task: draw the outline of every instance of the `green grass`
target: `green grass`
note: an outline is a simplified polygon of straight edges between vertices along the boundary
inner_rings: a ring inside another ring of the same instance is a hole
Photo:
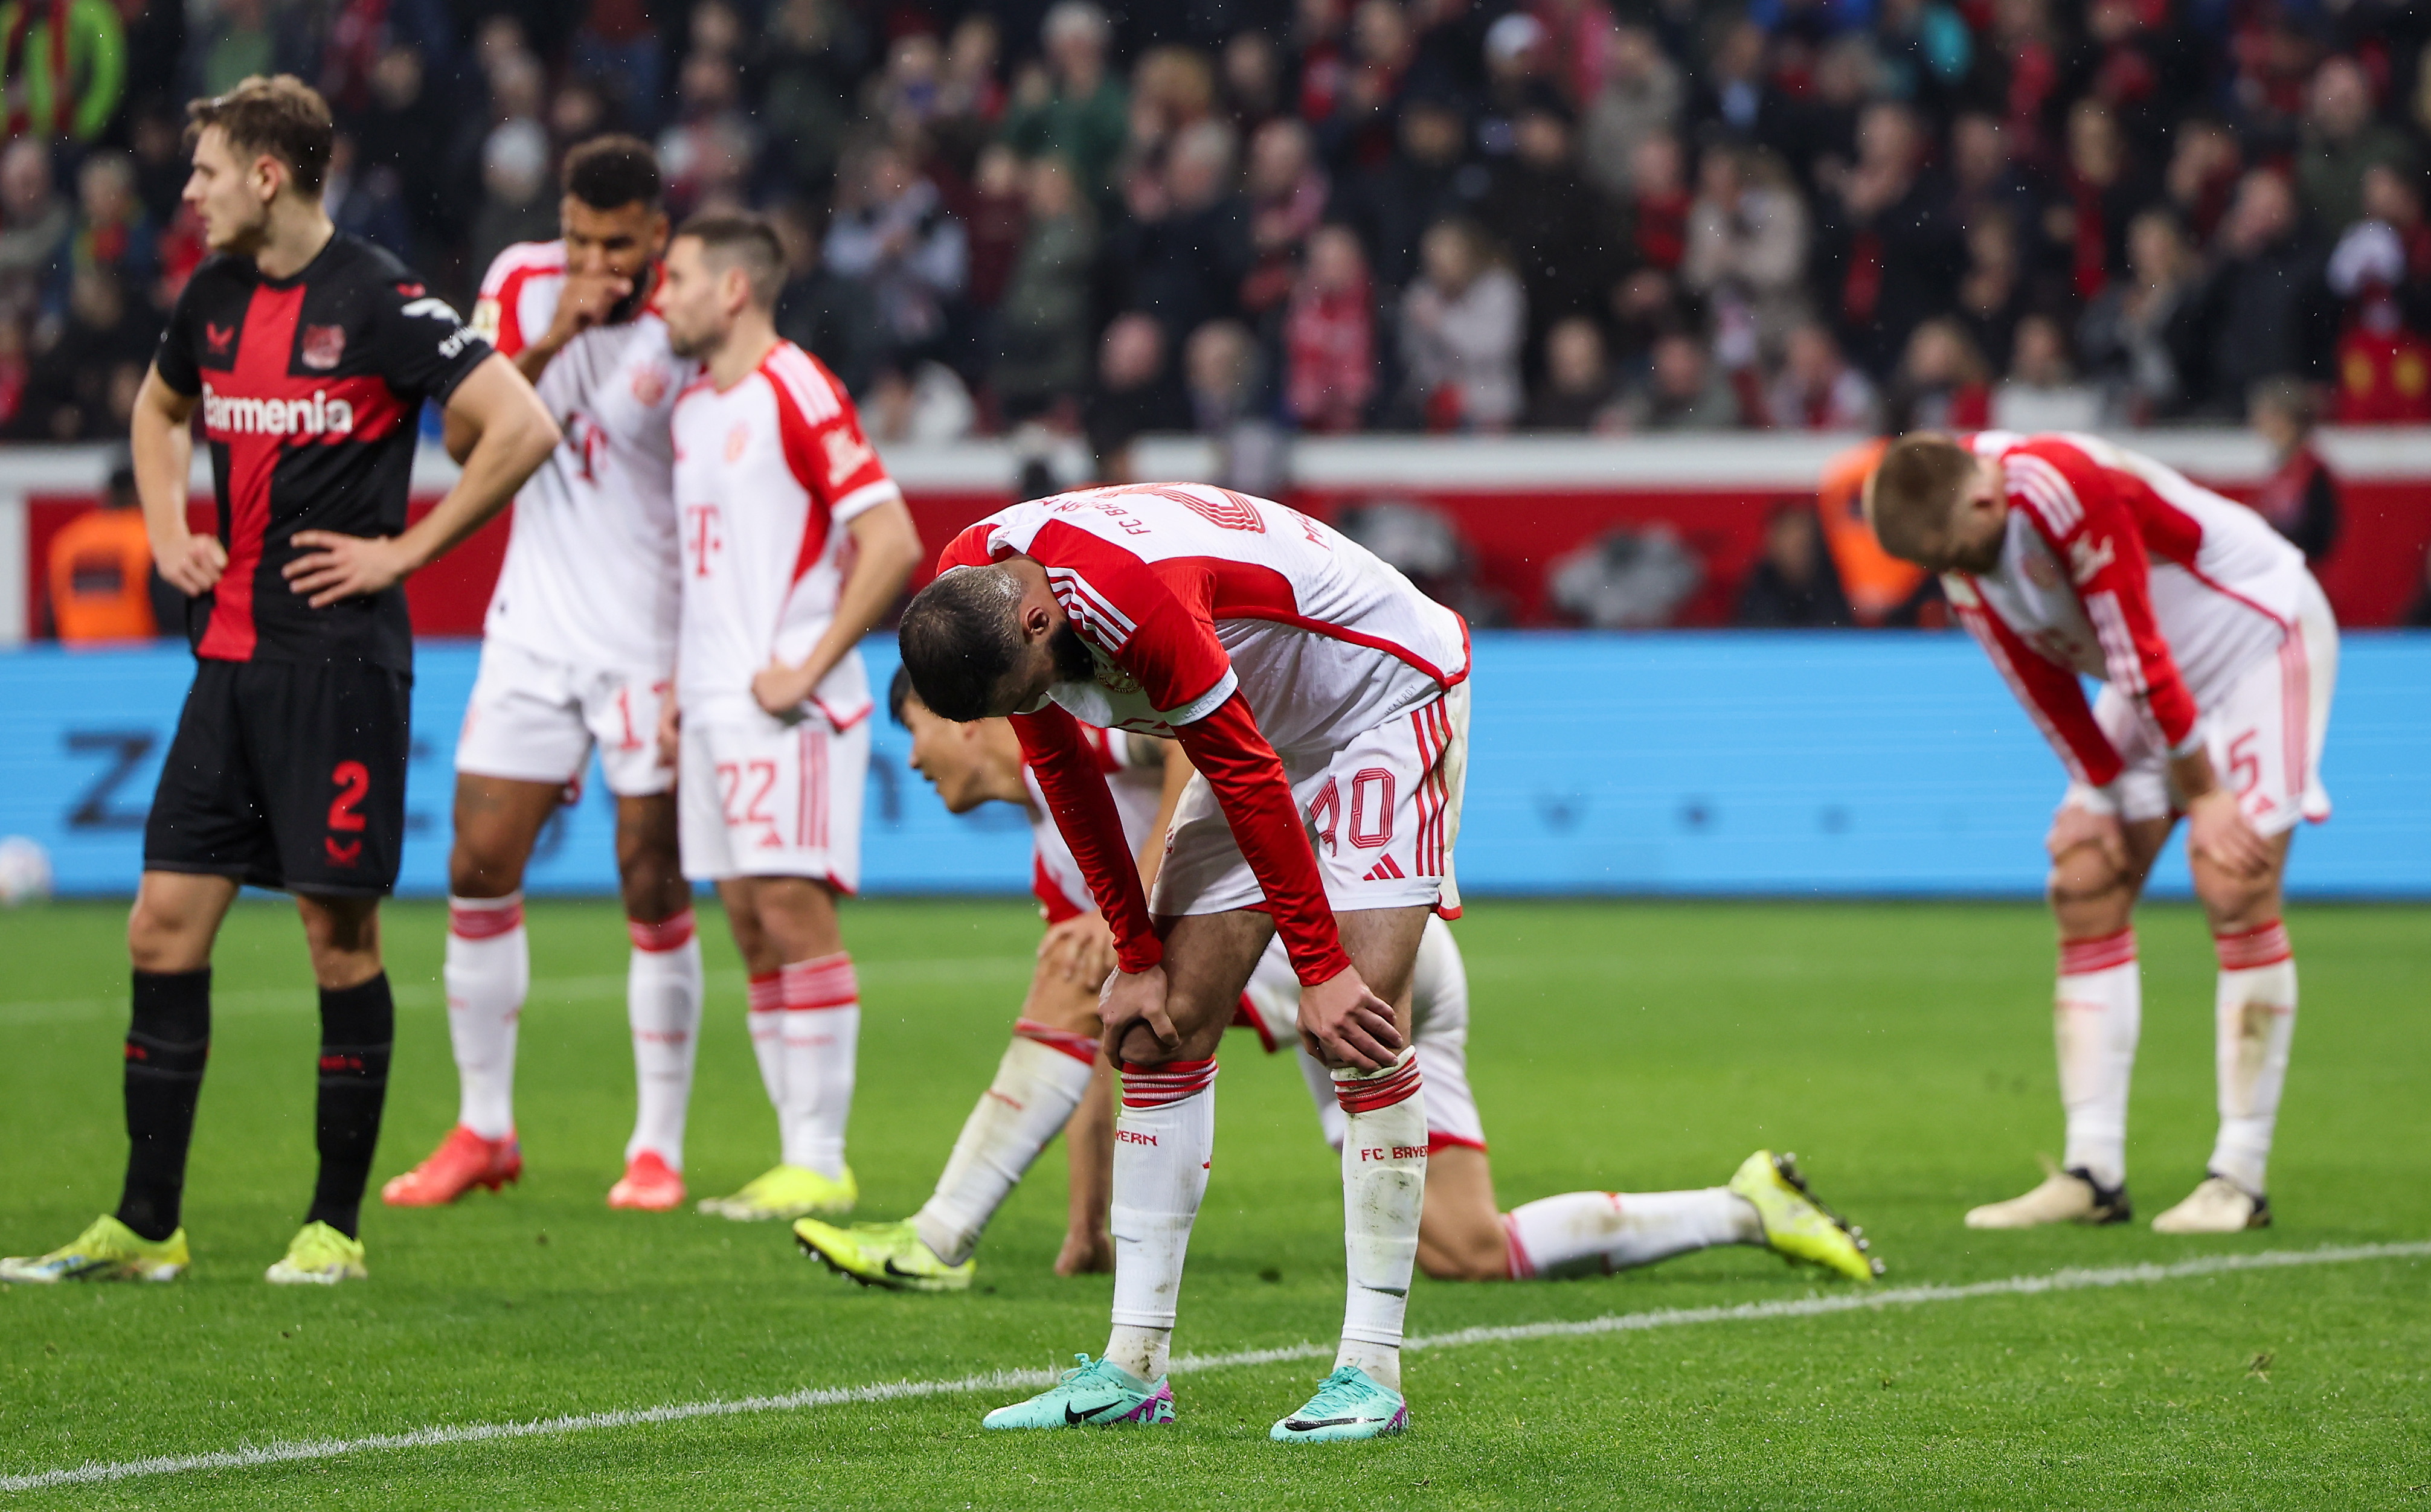
[[[0,1498],[25,1506],[2025,1506],[2431,1505],[2431,1264],[2403,1258],[1858,1313],[1467,1347],[1411,1356],[1412,1436],[1333,1452],[1268,1446],[1266,1424],[1302,1400],[1322,1361],[1229,1369],[1180,1380],[1181,1424],[1152,1433],[982,1436],[980,1396],[810,1409],[141,1479]],[[243,905],[222,940],[216,1038],[187,1195],[196,1267],[177,1287],[0,1288],[0,1475],[134,1457],[1048,1365],[1102,1342],[1109,1282],[1050,1275],[1065,1191],[1054,1149],[991,1231],[977,1294],[922,1299],[863,1292],[798,1258],[781,1229],[604,1209],[631,1110],[620,920],[601,904],[533,906],[534,993],[521,1031],[524,1186],[434,1213],[366,1208],[371,1282],[308,1295],[261,1284],[310,1195],[313,1017],[295,925],[283,906]],[[2167,1240],[2142,1228],[1975,1236],[1956,1221],[1965,1205],[2021,1190],[2058,1135],[2048,1032],[2048,927],[2027,906],[1486,904],[1460,926],[1475,989],[1472,1064],[1505,1205],[1564,1190],[1712,1185],[1759,1143],[1797,1149],[1822,1193],[1868,1225],[1898,1283],[1952,1282],[2273,1248],[2431,1238],[2431,1053],[2423,1022],[2431,910],[2361,907],[2297,911],[2305,1001],[2273,1178],[2277,1230],[2233,1238]],[[858,905],[847,921],[867,1003],[851,1153],[872,1217],[916,1206],[1001,1048],[1036,930],[1019,905]],[[115,1064],[125,1010],[121,909],[60,906],[0,917],[0,1251],[47,1249],[114,1203],[123,1153]],[[1296,1072],[1238,1034],[1227,1043],[1213,1186],[1194,1239],[1178,1347],[1211,1353],[1331,1338],[1340,1310],[1339,1186]],[[2199,1179],[2211,1127],[2210,954],[2193,913],[2155,907],[2143,920],[2148,1002],[2131,1153],[2139,1202],[2154,1212]],[[1413,1332],[1800,1297],[1836,1286],[1751,1251],[1718,1251],[1601,1282],[1417,1288]],[[455,1091],[438,982],[441,911],[405,905],[388,916],[400,1040],[377,1182],[419,1157],[452,1120]],[[736,962],[711,921],[712,997],[695,1106],[689,1173],[697,1191],[737,1185],[773,1158],[774,1131],[744,1037]]]

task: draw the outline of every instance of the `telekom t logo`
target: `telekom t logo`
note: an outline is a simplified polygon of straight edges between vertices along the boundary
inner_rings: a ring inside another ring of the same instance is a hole
[[[686,523],[686,547],[695,563],[695,574],[700,576],[709,576],[709,559],[712,553],[723,547],[718,507],[713,504],[684,506]]]

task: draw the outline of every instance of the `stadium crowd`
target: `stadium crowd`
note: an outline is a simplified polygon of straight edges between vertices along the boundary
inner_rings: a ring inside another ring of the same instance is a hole
[[[165,307],[202,254],[180,188],[182,101],[276,69],[316,82],[342,122],[327,197],[340,224],[395,250],[463,298],[502,246],[555,234],[557,160],[572,142],[617,127],[658,141],[678,213],[750,204],[780,218],[792,262],[783,325],[863,396],[880,440],[948,438],[1034,424],[1086,435],[1102,457],[1148,430],[1720,431],[1739,428],[2121,424],[2244,417],[2258,391],[2351,422],[2431,420],[2431,236],[2423,176],[2431,137],[2431,14],[2390,0],[1196,0],[1110,14],[1088,0],[878,4],[873,0],[123,0],[118,6],[6,7],[11,141],[0,156],[0,425],[19,439],[117,438]]]

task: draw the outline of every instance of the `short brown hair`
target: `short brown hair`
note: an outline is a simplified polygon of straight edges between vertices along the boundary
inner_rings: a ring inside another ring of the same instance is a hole
[[[785,258],[782,243],[771,221],[762,215],[746,212],[713,212],[693,216],[679,228],[675,237],[698,239],[713,260],[722,266],[742,266],[749,282],[754,305],[773,311],[783,280]]]
[[[295,189],[308,198],[318,199],[332,149],[334,128],[328,106],[319,93],[293,75],[249,75],[225,93],[189,102],[185,144],[190,153],[204,130],[216,125],[224,130],[232,149],[242,157],[268,153],[288,166]]]
[[[1913,561],[1937,542],[1947,529],[1975,463],[1974,455],[1947,435],[1926,432],[1903,436],[1889,446],[1864,490],[1867,516],[1884,550],[1894,557]]]

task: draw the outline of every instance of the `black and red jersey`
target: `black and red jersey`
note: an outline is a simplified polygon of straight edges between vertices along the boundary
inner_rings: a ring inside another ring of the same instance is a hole
[[[200,399],[203,435],[210,447],[226,569],[215,590],[190,610],[189,635],[197,656],[225,660],[358,661],[410,671],[411,628],[402,587],[315,609],[290,589],[281,570],[302,552],[290,540],[300,529],[323,529],[354,536],[393,536],[404,529],[421,404],[444,401],[492,349],[393,255],[342,232],[298,274],[274,280],[246,258],[216,257],[199,267],[176,305],[156,358],[160,377],[174,391]]]

